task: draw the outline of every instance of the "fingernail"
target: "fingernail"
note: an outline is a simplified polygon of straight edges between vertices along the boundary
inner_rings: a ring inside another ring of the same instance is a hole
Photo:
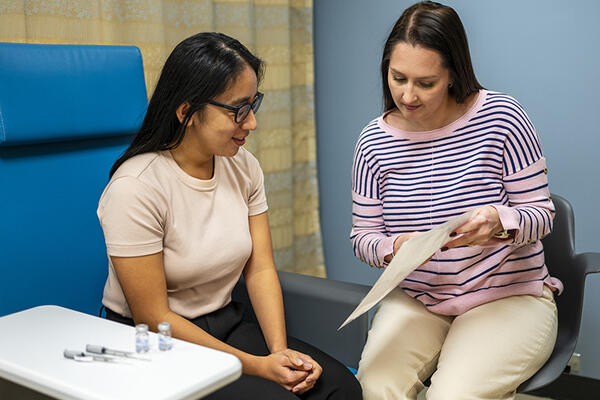
[[[312,364],[308,363],[304,363],[304,367],[309,369],[312,368]]]
[[[441,248],[442,253],[443,252],[448,250],[448,247],[445,246]]]
[[[451,237],[453,237],[457,235],[457,233],[456,232],[452,232],[448,235]]]
[[[297,360],[296,358],[296,363],[299,364],[303,364],[303,360],[302,360],[298,358]]]

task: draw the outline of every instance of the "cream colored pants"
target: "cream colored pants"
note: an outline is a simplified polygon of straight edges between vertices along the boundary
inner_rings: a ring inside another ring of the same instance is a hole
[[[430,400],[488,399],[493,400],[514,399],[517,387],[536,372],[550,356],[555,343],[557,331],[557,311],[551,290],[545,286],[542,297],[526,295],[504,298],[476,307],[457,317],[450,317],[432,313],[420,302],[407,295],[400,289],[395,289],[384,299],[376,312],[360,362],[357,376],[362,386],[365,400],[391,400],[416,399],[424,381],[433,373],[426,398]]]

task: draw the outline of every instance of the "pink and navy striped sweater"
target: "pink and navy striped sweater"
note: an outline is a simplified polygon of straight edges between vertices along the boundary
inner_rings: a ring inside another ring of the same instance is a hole
[[[355,149],[352,186],[353,206],[353,224],[351,239],[355,254],[364,262],[377,267],[385,267],[384,257],[393,252],[393,243],[398,234],[427,230],[471,209],[490,204],[497,209],[504,229],[516,229],[514,241],[491,247],[461,247],[434,254],[433,258],[409,275],[400,285],[406,292],[426,305],[431,312],[447,315],[459,315],[478,305],[508,296],[527,294],[541,296],[544,283],[560,293],[563,284],[557,279],[549,276],[540,239],[552,230],[554,207],[549,194],[546,165],[537,133],[523,109],[515,99],[505,94],[481,90],[475,103],[463,117],[442,128],[425,132],[406,132],[388,125],[381,116],[368,124],[361,133]]]

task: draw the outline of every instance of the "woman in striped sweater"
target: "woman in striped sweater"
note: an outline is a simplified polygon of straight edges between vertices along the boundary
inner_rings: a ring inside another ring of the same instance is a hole
[[[353,225],[351,240],[356,256],[373,267],[385,268],[404,241],[469,210],[476,210],[470,220],[450,234],[447,244],[410,275],[384,299],[375,314],[359,366],[358,375],[366,399],[415,399],[425,380],[433,373],[427,399],[513,399],[518,386],[536,372],[550,356],[556,339],[557,313],[553,296],[562,290],[562,283],[548,274],[540,239],[551,231],[554,209],[549,193],[545,160],[536,131],[520,104],[508,95],[486,90],[478,83],[472,68],[466,36],[460,19],[452,8],[431,2],[422,2],[409,7],[396,23],[385,45],[381,65],[385,111],[364,128],[356,146],[353,169]]]

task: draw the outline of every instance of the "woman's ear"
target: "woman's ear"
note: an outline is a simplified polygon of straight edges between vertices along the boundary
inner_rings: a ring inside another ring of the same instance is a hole
[[[187,102],[183,102],[176,110],[176,115],[180,123],[183,123],[187,114],[190,109],[190,104]],[[191,117],[188,121],[188,126],[192,124],[192,119]]]

